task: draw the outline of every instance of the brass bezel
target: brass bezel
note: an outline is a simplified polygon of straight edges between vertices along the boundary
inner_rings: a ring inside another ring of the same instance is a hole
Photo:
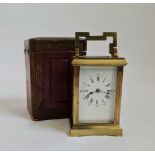
[[[73,110],[72,108],[73,120],[71,130],[71,136],[77,136],[96,135],[110,135],[121,136],[122,134],[122,130],[119,124],[120,124],[120,117],[121,99],[122,89],[123,69],[123,65],[124,67],[127,63],[127,61],[123,58],[116,58],[118,59],[110,58],[104,58],[98,59],[92,58],[94,59],[88,58],[74,58],[72,62],[73,67],[74,71],[73,80]],[[83,65],[88,66],[86,65],[99,66],[114,66],[118,67],[117,71],[116,88],[115,106],[114,117],[114,122],[110,123],[79,123],[78,120],[78,116],[79,96],[79,76],[80,66],[81,66]]]

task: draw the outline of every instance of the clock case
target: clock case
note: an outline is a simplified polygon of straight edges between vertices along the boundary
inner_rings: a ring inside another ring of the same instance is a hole
[[[43,37],[39,38],[34,38],[24,41],[25,46],[25,50],[26,74],[27,98],[27,107],[29,112],[32,119],[36,121],[41,120],[51,119],[66,118],[70,117],[71,112],[72,92],[72,68],[71,63],[72,59],[75,54],[75,38],[71,38],[67,37],[66,38],[60,37],[55,38],[55,37]],[[86,42],[83,38],[80,40],[82,55],[85,55],[86,47]]]
[[[90,36],[88,32],[77,32],[76,35],[76,55],[73,60],[72,62],[73,68],[73,100],[72,115],[71,126],[70,135],[73,136],[79,136],[100,135],[122,136],[123,132],[122,133],[122,129],[120,126],[120,116],[121,104],[122,86],[123,72],[123,68],[127,63],[127,61],[123,58],[118,57],[117,50],[117,33],[115,32],[106,32],[101,36]],[[79,93],[79,78],[80,66],[107,66],[118,67],[117,71],[116,88],[115,104],[114,115],[114,122],[110,123],[79,123],[78,119]],[[98,40],[106,40],[108,36],[109,37],[113,37],[113,43],[109,43],[109,49],[111,56],[107,57],[91,57],[83,56],[82,57],[80,48],[79,39],[80,37],[84,38],[89,41]]]

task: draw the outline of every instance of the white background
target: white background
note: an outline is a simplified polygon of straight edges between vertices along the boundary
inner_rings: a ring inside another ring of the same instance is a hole
[[[155,65],[155,4],[19,4],[0,4],[0,138],[0,150],[155,150],[155,73],[154,69]],[[125,67],[123,88],[121,124],[124,130],[124,137],[111,137],[105,136],[97,137],[89,137],[73,138],[68,136],[69,128],[69,123],[67,119],[63,120],[51,120],[39,122],[32,122],[26,108],[26,96],[24,50],[24,40],[32,37],[47,36],[67,36],[74,36],[74,32],[87,31],[94,35],[99,35],[103,32],[110,31],[116,31],[118,34],[118,50],[119,54],[127,58],[129,64]]]

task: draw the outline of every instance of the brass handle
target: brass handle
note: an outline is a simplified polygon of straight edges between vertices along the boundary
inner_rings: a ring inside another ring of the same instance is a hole
[[[87,40],[86,41],[88,40],[89,41],[104,40],[107,40],[107,37],[113,37],[113,43],[110,43],[109,46],[109,53],[110,53],[112,57],[118,57],[117,48],[117,32],[103,32],[103,35],[99,36],[91,36],[90,37],[89,32],[76,32],[75,35],[75,49],[76,51],[75,56],[77,56],[77,57],[81,55],[81,51],[82,47],[81,47],[79,39],[82,37],[83,37]]]

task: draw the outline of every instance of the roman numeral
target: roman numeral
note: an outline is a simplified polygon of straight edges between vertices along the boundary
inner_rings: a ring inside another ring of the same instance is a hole
[[[107,94],[111,94],[112,92],[112,90],[107,90]]]
[[[91,86],[85,82],[82,83],[86,86]]]
[[[90,103],[93,103],[93,99],[91,97]]]
[[[90,92],[87,90],[80,90],[81,94],[83,92]]]
[[[108,93],[105,97],[105,98],[110,99],[110,97]]]
[[[103,83],[104,83],[106,78],[104,78]]]
[[[98,73],[97,75],[97,81],[101,80],[100,79],[100,75]]]
[[[88,92],[88,90],[83,90],[83,92]]]
[[[98,104],[98,100],[96,100],[96,107],[100,106]]]
[[[89,77],[89,78],[92,83],[94,83],[94,79],[93,81],[92,77]]]
[[[102,102],[105,103],[105,102],[102,98]]]
[[[89,94],[85,96],[86,99],[90,98],[89,97]]]
[[[106,105],[106,103],[102,98],[103,105]]]
[[[110,86],[110,84],[107,84],[106,87]]]

